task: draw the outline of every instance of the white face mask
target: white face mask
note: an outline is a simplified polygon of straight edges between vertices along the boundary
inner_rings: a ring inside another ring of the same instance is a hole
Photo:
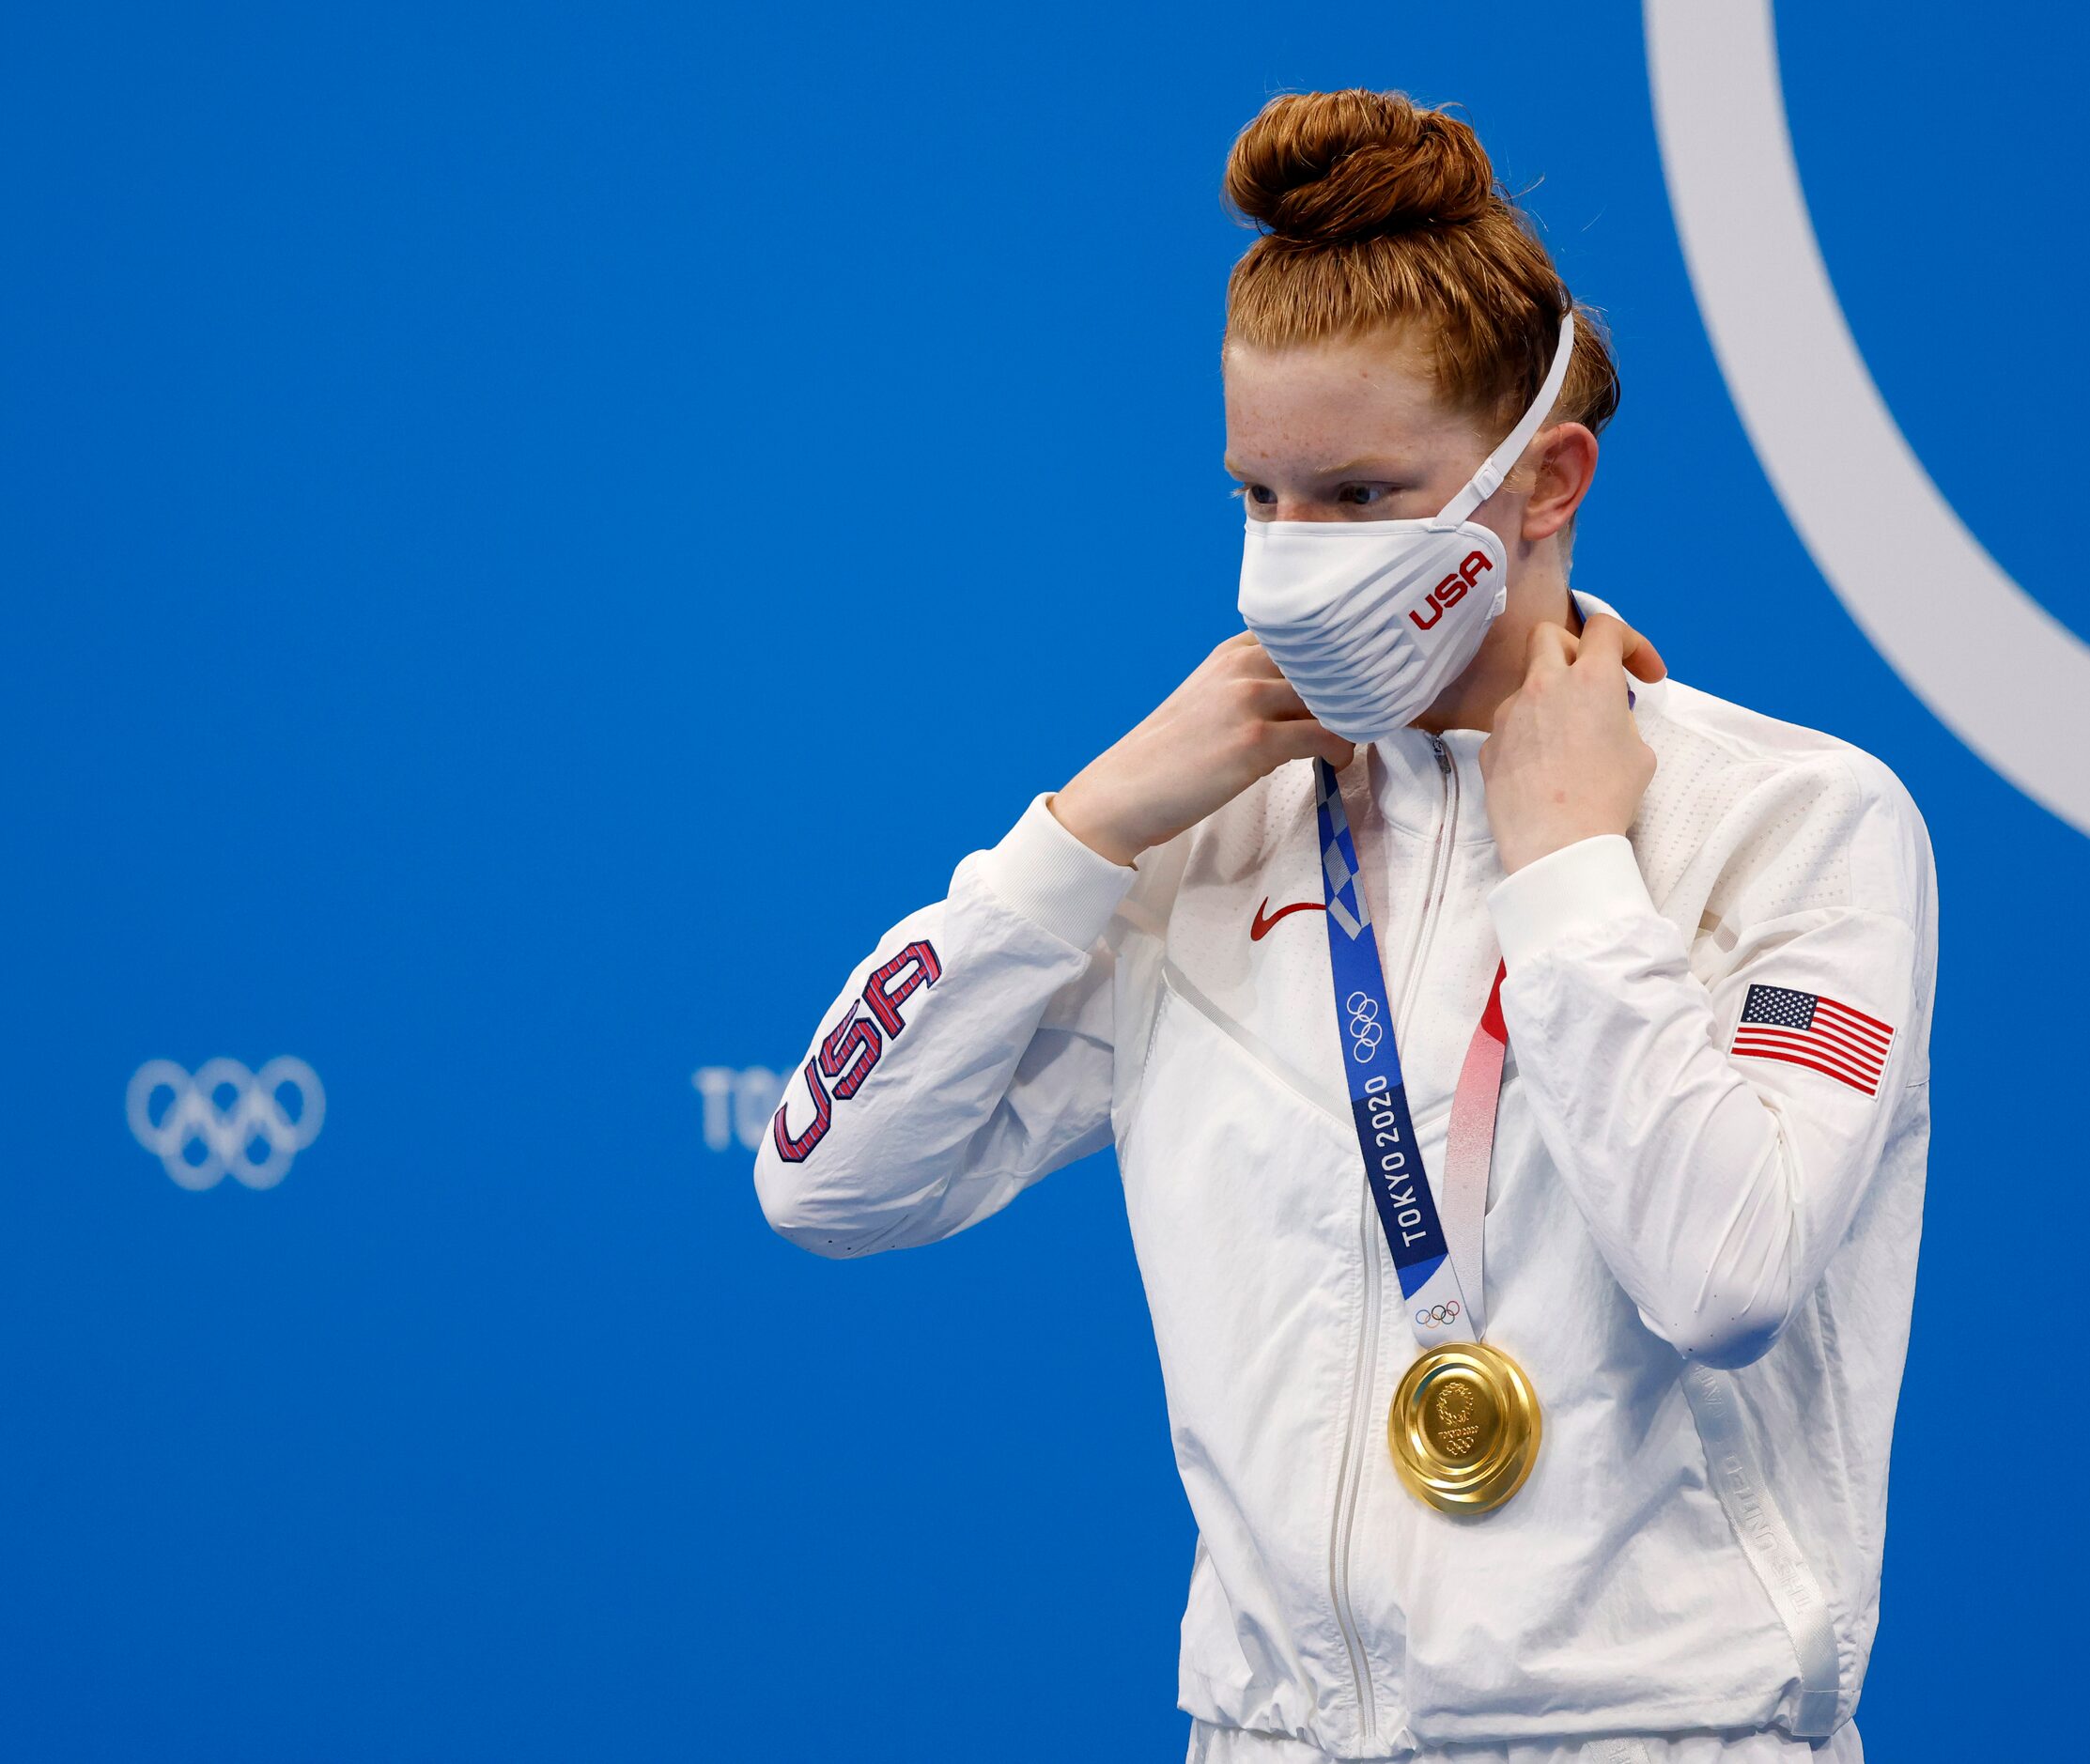
[[[1572,353],[1572,311],[1563,318],[1555,358],[1534,403],[1458,494],[1434,518],[1370,520],[1246,520],[1239,612],[1318,720],[1347,740],[1376,741],[1412,721],[1466,666],[1507,603],[1507,550],[1498,534],[1468,518],[1499,486],[1557,398]]]

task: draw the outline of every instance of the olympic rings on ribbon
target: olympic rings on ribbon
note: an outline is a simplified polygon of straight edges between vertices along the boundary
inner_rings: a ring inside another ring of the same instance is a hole
[[[1370,1059],[1383,1038],[1384,1029],[1378,1018],[1378,1002],[1358,989],[1353,992],[1346,1002],[1346,1008],[1350,1014],[1348,1031],[1353,1039],[1352,1055],[1360,1061]]]
[[[1417,1312],[1416,1319],[1419,1326],[1441,1326],[1457,1318],[1461,1309],[1460,1301],[1453,1299]]]

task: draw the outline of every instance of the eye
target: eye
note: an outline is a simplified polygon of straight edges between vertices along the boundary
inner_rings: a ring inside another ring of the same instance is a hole
[[[1232,497],[1238,497],[1260,505],[1268,505],[1276,500],[1265,486],[1241,484],[1234,487],[1228,494]]]
[[[1386,497],[1396,493],[1395,487],[1371,484],[1344,485],[1338,494],[1337,501],[1347,501],[1358,505],[1374,505],[1366,499],[1375,495],[1378,501],[1384,501]]]

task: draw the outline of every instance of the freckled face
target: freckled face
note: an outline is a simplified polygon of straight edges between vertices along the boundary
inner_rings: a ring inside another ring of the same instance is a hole
[[[1476,471],[1492,444],[1470,417],[1451,413],[1438,399],[1426,359],[1403,333],[1381,331],[1364,338],[1329,340],[1268,349],[1229,343],[1222,357],[1227,438],[1225,469],[1235,477],[1250,518],[1335,520],[1423,518],[1437,513]]]

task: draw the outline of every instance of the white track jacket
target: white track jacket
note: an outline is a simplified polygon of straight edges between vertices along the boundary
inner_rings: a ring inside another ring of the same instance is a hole
[[[1122,867],[1075,839],[1039,794],[999,843],[957,862],[947,896],[892,925],[853,971],[792,1077],[753,1170],[764,1215],[786,1239],[834,1259],[929,1244],[979,1222],[1067,1163],[1112,1143],[1159,1354],[1174,1449],[1198,1531],[1181,1633],[1179,1706],[1217,1727],[1256,1729],[1345,1758],[1399,1756],[1445,1745],[1640,1735],[1738,1756],[1841,1726],[1856,1705],[1877,1622],[1890,1438],[1910,1321],[1926,1167],[1937,894],[1927,830],[1907,790],[1881,761],[1837,738],[1757,714],[1672,679],[1636,688],[1636,721],[1659,766],[1629,832],[1582,840],[1505,877],[1487,822],[1477,731],[1403,731],[1362,747],[1341,776],[1426,1170],[1440,1183],[1453,1085],[1500,956],[1509,1047],[1485,1215],[1485,1333],[1527,1369],[1543,1411],[1543,1439],[1528,1482],[1492,1515],[1452,1518],[1423,1506],[1397,1480],[1385,1432],[1392,1392],[1417,1349],[1355,1137],[1325,941],[1311,761],[1287,763],[1190,829]]]

